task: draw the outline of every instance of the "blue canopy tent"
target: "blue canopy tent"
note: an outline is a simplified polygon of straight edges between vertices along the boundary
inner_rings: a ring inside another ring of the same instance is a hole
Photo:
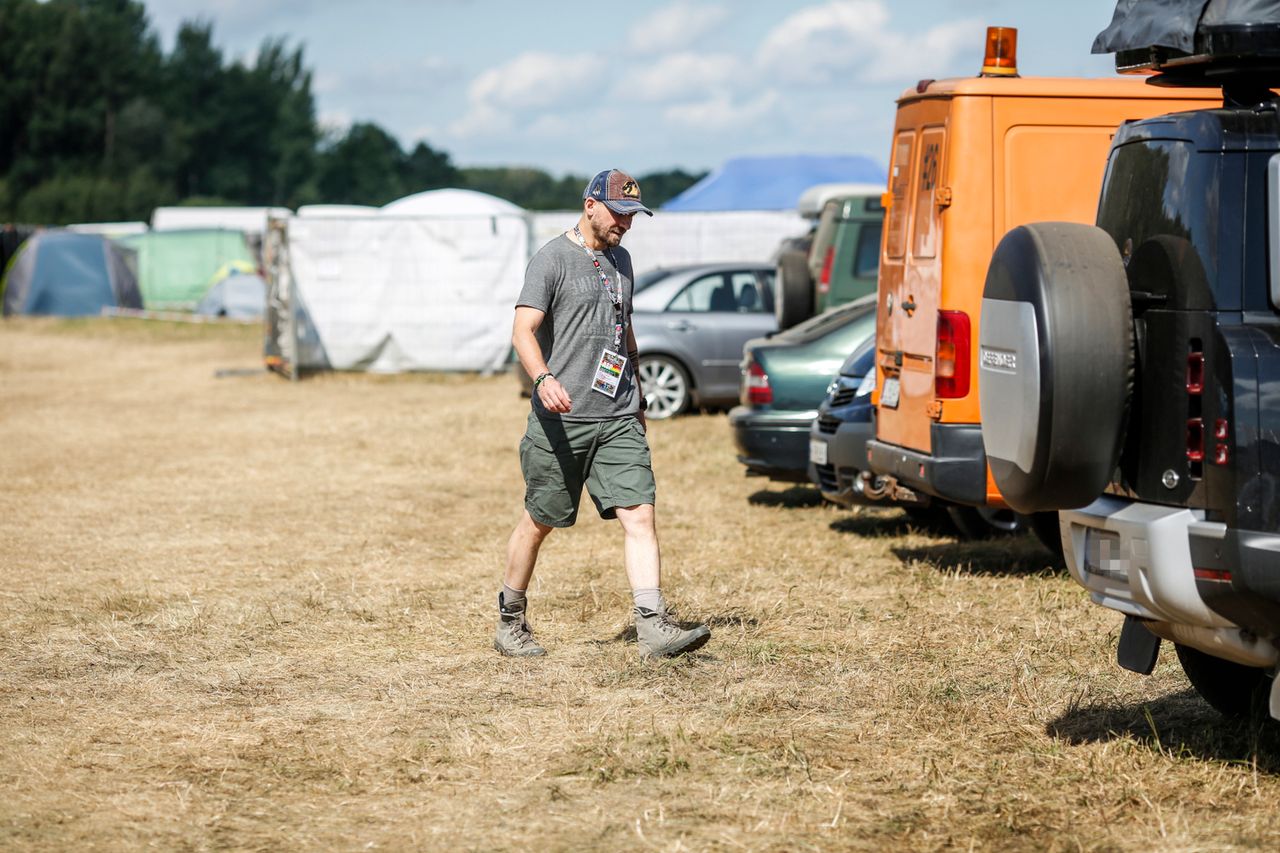
[[[143,308],[136,277],[130,265],[129,251],[116,246],[103,236],[59,230],[39,231],[29,238],[17,252],[0,282],[0,290],[3,294],[3,313],[72,316],[98,315],[106,307]]]
[[[791,155],[770,157],[742,157],[728,160],[721,167],[662,206],[664,211],[794,210],[801,195],[807,188],[824,183],[866,183],[884,185],[888,182],[885,169],[869,158],[862,156]]]

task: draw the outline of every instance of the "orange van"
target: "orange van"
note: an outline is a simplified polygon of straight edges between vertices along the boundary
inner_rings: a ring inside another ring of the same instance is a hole
[[[1024,223],[1049,220],[1093,223],[1111,139],[1120,123],[1167,113],[1216,106],[1221,102],[1195,90],[1158,88],[1136,79],[1019,78],[1010,50],[993,60],[992,45],[1003,33],[992,27],[982,77],[922,82],[899,97],[893,138],[878,282],[876,410],[874,438],[867,443],[869,493],[911,501],[926,495],[959,505],[1005,507],[987,467],[980,427],[977,359],[979,322],[985,276],[994,247],[1007,231]]]

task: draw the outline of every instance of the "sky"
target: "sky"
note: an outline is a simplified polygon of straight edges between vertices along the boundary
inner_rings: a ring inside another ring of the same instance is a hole
[[[976,75],[981,64],[984,31],[990,25],[1018,27],[1018,63],[1023,76],[1107,76],[1114,73],[1113,57],[1090,55],[1093,38],[1111,22],[1115,0],[658,0],[623,3],[557,3],[527,0],[143,0],[166,51],[181,21],[212,22],[214,40],[228,58],[251,61],[265,38],[281,38],[301,48],[311,70],[318,117],[326,129],[339,133],[353,122],[372,121],[395,135],[406,149],[420,141],[447,152],[458,166],[533,166],[557,174],[586,174],[614,166],[638,175],[664,169],[711,170],[731,157],[784,154],[858,154],[886,164],[896,98],[920,79]]]

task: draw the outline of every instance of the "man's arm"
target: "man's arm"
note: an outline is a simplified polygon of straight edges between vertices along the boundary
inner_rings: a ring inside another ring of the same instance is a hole
[[[512,342],[521,364],[531,379],[537,381],[538,377],[550,373],[543,357],[535,335],[545,316],[545,312],[528,306],[516,306]],[[550,412],[565,413],[570,412],[572,403],[568,393],[554,376],[548,375],[534,389],[544,407]]]

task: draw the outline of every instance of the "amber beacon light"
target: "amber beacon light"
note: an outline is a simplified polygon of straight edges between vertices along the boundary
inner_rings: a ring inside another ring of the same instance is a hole
[[[1008,27],[987,27],[986,48],[981,72],[981,76],[1018,76],[1017,65],[1017,29]]]

